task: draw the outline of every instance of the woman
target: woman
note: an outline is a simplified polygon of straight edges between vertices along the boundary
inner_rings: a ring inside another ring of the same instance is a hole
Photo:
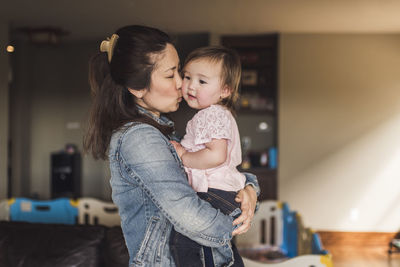
[[[230,251],[229,263],[234,263],[230,241],[233,235],[244,233],[249,229],[254,212],[256,201],[257,180],[254,176],[246,175],[248,185],[238,193],[237,201],[241,203],[242,215],[235,220],[215,209],[208,203],[200,199],[189,185],[181,162],[169,140],[174,138],[173,122],[160,114],[176,111],[182,98],[181,88],[182,80],[179,71],[179,57],[168,35],[156,29],[143,26],[127,26],[120,29],[107,41],[102,41],[101,52],[93,57],[90,64],[90,80],[93,98],[88,132],[85,138],[85,150],[91,152],[95,158],[110,159],[112,198],[119,209],[121,224],[130,257],[130,266],[176,266],[172,259],[169,247],[169,236],[173,225],[178,232],[202,245],[212,247],[224,247]],[[220,266],[227,260],[223,254],[214,258],[214,266]]]

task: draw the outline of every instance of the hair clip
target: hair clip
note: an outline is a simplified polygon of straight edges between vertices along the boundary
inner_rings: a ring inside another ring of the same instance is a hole
[[[119,37],[117,34],[114,34],[110,37],[112,38],[107,38],[107,40],[104,40],[101,42],[100,49],[101,52],[107,52],[108,58],[108,60],[110,63],[113,55],[114,48],[116,44],[116,42]]]

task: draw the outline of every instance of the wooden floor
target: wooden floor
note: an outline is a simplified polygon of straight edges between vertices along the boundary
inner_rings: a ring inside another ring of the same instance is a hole
[[[394,237],[395,233],[365,233],[343,232],[319,232],[323,246],[331,253],[334,265],[334,267],[400,267],[400,253],[393,254],[389,257],[388,253],[388,245],[391,239]]]

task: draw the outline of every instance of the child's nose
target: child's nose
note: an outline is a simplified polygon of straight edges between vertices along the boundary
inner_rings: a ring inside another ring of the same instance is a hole
[[[188,87],[190,91],[194,91],[195,89],[194,84],[192,81],[190,82]]]

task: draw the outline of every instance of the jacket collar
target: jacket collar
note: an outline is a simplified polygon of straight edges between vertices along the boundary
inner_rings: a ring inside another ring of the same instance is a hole
[[[160,115],[160,117],[157,116],[141,106],[136,104],[137,107],[139,112],[140,113],[145,115],[156,121],[158,124],[173,127],[175,123],[166,117],[162,115]]]

